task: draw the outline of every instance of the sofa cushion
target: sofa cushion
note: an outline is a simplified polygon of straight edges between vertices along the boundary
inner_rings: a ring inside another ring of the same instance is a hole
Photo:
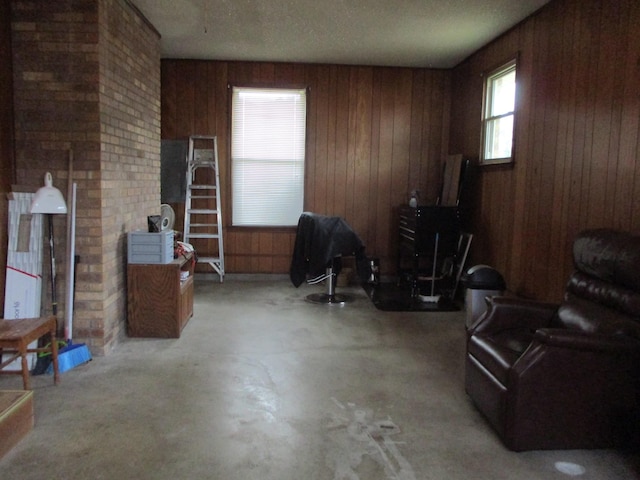
[[[619,311],[589,300],[582,298],[570,293],[567,293],[564,301],[558,309],[557,316],[551,326],[556,327],[574,329],[588,333],[593,333],[617,335],[618,334],[631,336],[640,339],[640,324],[636,318]]]
[[[573,245],[573,258],[576,270],[570,277],[566,288],[565,299],[558,312],[553,326],[571,328],[590,333],[613,334],[626,334],[640,339],[640,237],[628,233],[605,229],[596,229],[580,232]]]
[[[566,287],[566,293],[597,303],[626,314],[640,321],[640,293],[634,291],[621,286],[612,284],[579,271],[575,271],[570,277]]]
[[[612,284],[621,286],[640,294],[640,236],[634,236],[628,233],[606,229],[595,229],[581,232],[576,239],[573,245],[573,258],[576,269],[596,278],[600,279]]]

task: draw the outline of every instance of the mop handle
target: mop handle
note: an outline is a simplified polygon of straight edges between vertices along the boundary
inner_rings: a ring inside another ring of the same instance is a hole
[[[53,214],[47,214],[48,222],[49,236],[50,258],[51,280],[52,312],[54,316],[57,316],[57,307],[56,288],[56,284],[55,279],[56,279],[55,256],[54,246],[53,225]]]
[[[71,343],[73,331],[74,294],[75,286],[75,244],[76,222],[76,206],[77,184],[73,182],[72,189],[71,208],[69,220],[70,222],[70,230],[68,264],[67,272],[68,276],[67,287],[67,295],[65,311],[66,315],[65,330],[65,340]]]

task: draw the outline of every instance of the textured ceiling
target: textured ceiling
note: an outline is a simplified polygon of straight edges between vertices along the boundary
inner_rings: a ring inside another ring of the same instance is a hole
[[[548,0],[352,0],[131,0],[160,33],[163,58],[178,58],[309,63],[450,68],[546,4]]]

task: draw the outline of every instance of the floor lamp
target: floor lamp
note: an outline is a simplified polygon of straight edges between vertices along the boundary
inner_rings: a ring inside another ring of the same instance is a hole
[[[46,172],[44,179],[44,186],[37,191],[32,201],[30,211],[33,214],[47,214],[50,253],[52,301],[53,316],[57,316],[56,277],[53,225],[53,214],[67,214],[67,207],[65,201],[60,191],[52,185],[52,177],[50,172]]]

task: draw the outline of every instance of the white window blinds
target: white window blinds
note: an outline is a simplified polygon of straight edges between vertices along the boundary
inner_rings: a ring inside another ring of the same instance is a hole
[[[306,89],[273,89],[234,87],[232,95],[232,130],[231,134],[232,180],[232,220],[234,226],[296,226],[303,209],[306,119]]]

